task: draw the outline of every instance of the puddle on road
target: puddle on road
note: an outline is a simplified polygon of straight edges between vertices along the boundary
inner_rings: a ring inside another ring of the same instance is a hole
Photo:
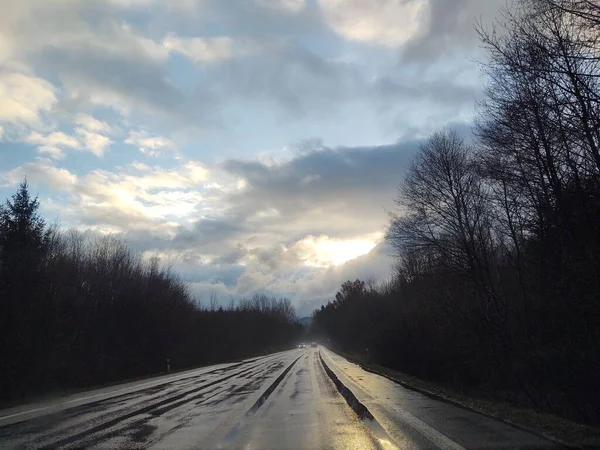
[[[141,421],[133,424],[132,428],[135,430],[131,435],[132,441],[138,443],[142,443],[146,441],[146,440],[157,428],[156,426],[148,424],[146,421]]]
[[[399,450],[399,447],[393,442],[388,434],[378,422],[374,420],[365,417],[361,419],[365,424],[369,430],[379,446],[384,450]]]

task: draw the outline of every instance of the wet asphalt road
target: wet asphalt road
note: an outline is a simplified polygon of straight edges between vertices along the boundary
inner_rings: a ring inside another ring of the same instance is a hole
[[[483,416],[427,397],[404,388],[382,377],[366,372],[324,348],[290,351],[230,364],[219,365],[83,393],[51,402],[0,411],[0,448],[99,448],[292,449],[401,449],[558,448],[546,440]],[[331,374],[347,388],[343,397],[331,378]],[[357,402],[368,409],[370,418],[358,414]]]

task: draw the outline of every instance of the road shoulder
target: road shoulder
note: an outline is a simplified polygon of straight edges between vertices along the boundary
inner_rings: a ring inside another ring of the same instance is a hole
[[[505,423],[527,432],[532,433],[568,448],[600,448],[600,428],[593,427],[565,419],[554,415],[541,413],[528,409],[521,408],[495,399],[476,397],[447,388],[389,368],[366,362],[358,355],[335,352],[359,366],[364,370],[384,377],[412,391],[418,392],[431,398],[463,408]]]

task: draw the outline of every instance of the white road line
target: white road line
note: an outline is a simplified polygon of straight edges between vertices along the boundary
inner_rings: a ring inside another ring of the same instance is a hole
[[[120,392],[126,391],[130,391],[134,392],[146,386],[153,385],[159,386],[160,385],[169,383],[173,379],[177,380],[177,378],[169,378],[169,379],[152,382],[148,382],[141,384],[133,386],[123,388],[109,392],[101,393],[81,398],[77,398],[72,400],[61,403],[62,404],[69,404],[87,400],[94,398],[105,396],[111,396]],[[185,378],[180,379],[184,380]]]
[[[405,411],[397,411],[397,414],[400,415],[402,420],[407,424],[416,430],[442,450],[466,450],[466,449],[443,434],[425,423],[413,415]]]
[[[396,414],[408,425],[420,433],[431,442],[442,450],[466,450],[466,449],[443,434],[408,412],[403,410],[396,410]],[[337,368],[339,372],[357,388],[362,391],[363,389],[354,382],[345,374],[344,370],[339,367],[331,357],[326,354],[331,365]],[[374,415],[375,415],[371,409],[368,410]]]
[[[51,408],[48,406],[46,407],[42,407],[29,410],[0,417],[0,420],[6,419],[19,416],[22,415],[34,412],[45,410]]]

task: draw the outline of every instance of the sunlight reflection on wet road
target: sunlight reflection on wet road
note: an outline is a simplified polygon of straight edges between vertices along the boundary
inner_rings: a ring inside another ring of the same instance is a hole
[[[547,441],[481,415],[437,401],[402,387],[382,377],[369,373],[326,349],[310,349],[292,350],[236,363],[219,365],[88,392],[44,404],[37,404],[0,412],[0,448],[140,448],[163,449],[179,448],[234,449],[430,449],[436,448],[458,450],[469,448],[552,448]],[[366,414],[357,414],[357,403]]]

